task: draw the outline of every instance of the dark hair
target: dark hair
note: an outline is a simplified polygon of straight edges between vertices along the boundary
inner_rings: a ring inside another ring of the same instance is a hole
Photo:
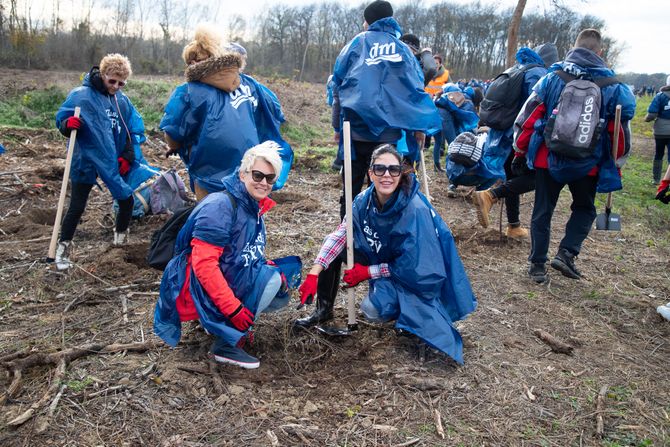
[[[441,55],[437,54],[435,54],[432,56],[436,59],[438,59],[440,64],[442,64],[443,63],[443,59]]]
[[[416,35],[407,33],[401,36],[399,40],[400,40],[418,52],[420,49],[420,41],[418,37]]]
[[[579,34],[575,42],[575,47],[585,48],[594,52],[598,54],[602,51],[602,37],[599,31],[595,29],[583,29]]]
[[[386,143],[378,146],[374,149],[371,155],[370,170],[377,159],[384,154],[392,154],[403,168],[400,178],[399,186],[408,191],[411,183],[410,174],[414,171],[410,164],[405,162],[402,155],[399,153],[394,145]]]

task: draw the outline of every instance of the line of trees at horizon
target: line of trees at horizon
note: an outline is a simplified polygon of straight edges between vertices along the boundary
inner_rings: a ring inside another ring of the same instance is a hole
[[[52,9],[34,16],[31,0],[0,0],[0,62],[4,67],[20,68],[84,70],[98,63],[104,54],[117,51],[129,57],[137,74],[174,74],[183,71],[182,48],[192,37],[198,23],[216,21],[220,12],[201,0],[82,0],[75,13],[66,13],[58,0],[52,0]],[[248,70],[258,74],[288,76],[299,80],[323,82],[327,78],[342,47],[362,29],[364,3],[351,8],[332,1],[301,6],[275,3],[252,21],[238,15],[229,16],[218,28],[226,41],[238,41],[248,50]],[[491,78],[506,68],[507,32],[513,11],[479,3],[460,5],[447,1],[424,7],[420,0],[411,0],[396,7],[394,16],[405,32],[417,35],[424,46],[443,56],[454,78]],[[604,20],[590,15],[583,15],[566,7],[556,6],[543,11],[523,15],[518,41],[520,46],[534,47],[544,42],[555,42],[562,58],[570,48],[579,31],[586,28],[605,30],[605,60],[615,68],[622,46],[607,36]],[[646,85],[653,85],[661,76],[647,76]]]

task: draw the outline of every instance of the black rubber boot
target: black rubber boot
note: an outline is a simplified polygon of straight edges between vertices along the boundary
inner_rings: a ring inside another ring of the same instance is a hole
[[[294,327],[305,329],[333,319],[333,308],[339,285],[342,261],[338,258],[331,263],[328,269],[321,272],[318,279],[316,303],[316,308],[312,314],[303,318],[296,319],[294,323]]]
[[[660,160],[653,160],[653,180],[654,184],[658,185],[660,183],[662,176],[663,161],[662,159]]]

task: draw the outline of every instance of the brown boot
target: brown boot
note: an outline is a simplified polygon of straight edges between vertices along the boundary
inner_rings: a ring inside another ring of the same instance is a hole
[[[528,230],[520,226],[517,226],[513,227],[508,224],[505,232],[505,236],[509,238],[516,239],[520,239],[527,238],[529,234]]]
[[[497,201],[497,200],[488,189],[483,191],[476,191],[473,196],[473,203],[476,209],[477,213],[478,220],[482,227],[487,228],[489,224],[489,212],[492,207]]]

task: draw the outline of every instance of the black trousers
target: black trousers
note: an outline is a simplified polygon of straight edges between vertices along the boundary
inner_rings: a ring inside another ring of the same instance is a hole
[[[668,160],[670,163],[670,137],[655,137],[655,153],[654,160],[663,160],[667,146]]]
[[[530,263],[546,263],[551,233],[551,219],[561,191],[565,185],[553,179],[547,169],[536,169],[536,186],[534,206],[531,223],[531,252],[529,258]],[[567,184],[572,195],[571,214],[565,228],[565,234],[558,248],[564,248],[574,255],[579,255],[582,244],[588,235],[597,214],[594,203],[598,178],[594,176],[586,176]]]
[[[505,199],[506,211],[508,223],[513,226],[520,224],[520,195],[535,190],[535,170],[520,176],[513,175],[511,168],[511,164],[514,157],[514,152],[512,151],[504,163],[504,168],[507,179],[503,184],[491,190],[492,195],[499,199]]]
[[[90,184],[71,182],[71,193],[69,206],[64,218],[61,228],[60,241],[71,241],[81,218],[85,210],[90,192],[94,185]],[[132,194],[129,198],[122,200],[118,200],[119,210],[116,219],[115,225],[116,231],[120,233],[126,231],[131,220],[134,200]]]

